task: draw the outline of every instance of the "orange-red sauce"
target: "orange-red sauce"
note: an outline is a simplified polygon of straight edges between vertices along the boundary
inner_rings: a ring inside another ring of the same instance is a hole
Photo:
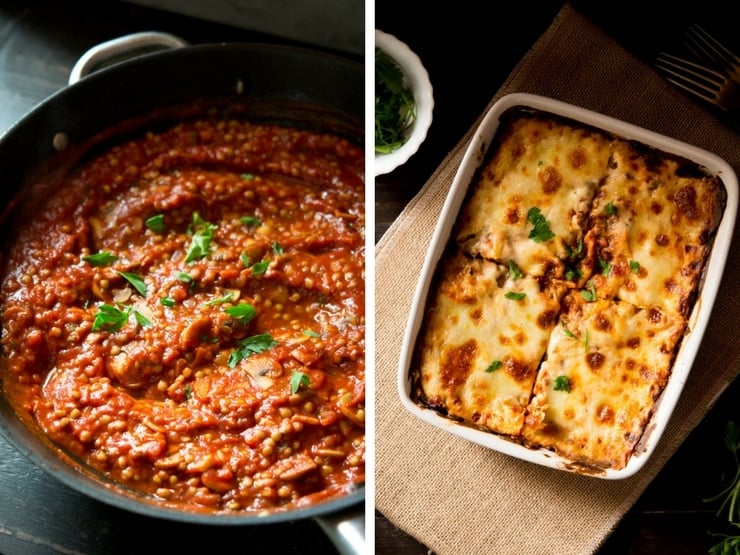
[[[77,170],[31,213],[5,257],[1,287],[5,394],[20,414],[32,416],[52,440],[118,482],[185,510],[270,511],[308,505],[346,492],[364,482],[365,436],[364,149],[332,135],[233,120],[217,121],[202,119],[145,135],[110,148]]]

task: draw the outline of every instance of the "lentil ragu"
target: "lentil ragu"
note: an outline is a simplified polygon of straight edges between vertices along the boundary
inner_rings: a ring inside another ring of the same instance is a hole
[[[364,148],[329,134],[233,119],[215,120],[203,117],[113,145],[73,172],[47,199],[40,199],[4,254],[1,289],[4,393],[21,417],[35,419],[48,437],[95,470],[166,505],[193,511],[268,512],[306,506],[343,494],[364,483],[365,330],[364,295]]]

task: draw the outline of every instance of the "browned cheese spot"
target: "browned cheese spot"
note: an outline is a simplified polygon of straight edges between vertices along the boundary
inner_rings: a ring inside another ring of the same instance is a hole
[[[663,210],[663,205],[656,201],[653,201],[650,206],[650,209],[654,214],[659,215]]]
[[[636,349],[639,348],[641,341],[639,337],[633,337],[627,340],[627,346],[632,349]]]
[[[608,424],[613,424],[615,415],[615,411],[610,405],[606,404],[601,404],[597,409],[596,415],[596,419],[599,423]]]
[[[579,147],[570,152],[569,159],[571,166],[575,169],[580,169],[585,165],[587,160],[587,156],[583,148]]]
[[[663,318],[663,314],[662,313],[659,309],[655,308],[651,308],[648,312],[648,320],[653,323],[658,323],[662,322]]]
[[[544,330],[551,328],[556,319],[558,314],[557,311],[551,310],[547,310],[542,312],[538,315],[536,320],[538,327]]]
[[[670,243],[670,239],[668,235],[661,233],[656,236],[655,241],[659,246],[664,247],[668,246]]]
[[[538,173],[538,178],[542,186],[542,189],[545,194],[553,194],[558,191],[562,184],[562,177],[556,168],[549,166]]]
[[[691,186],[686,186],[677,191],[673,199],[679,213],[691,220],[695,220],[701,218],[701,213],[698,207],[696,190]]]
[[[472,369],[472,364],[478,351],[477,342],[473,339],[461,345],[449,348],[444,353],[440,362],[440,377],[442,382],[446,389],[455,389],[465,383]]]
[[[528,380],[532,372],[532,368],[525,362],[512,357],[505,360],[503,368],[513,379],[519,382]]]
[[[587,363],[591,369],[595,371],[599,369],[604,365],[605,359],[604,355],[598,352],[590,352],[586,356]]]
[[[511,206],[507,208],[507,209],[504,217],[505,221],[511,224],[515,224],[519,222],[521,218],[521,212],[518,206]]]
[[[470,317],[472,321],[476,324],[479,324],[481,319],[483,315],[482,307],[478,306],[475,306],[470,312]]]
[[[596,318],[595,327],[600,330],[605,332],[609,332],[612,328],[611,322],[603,313],[599,313]]]

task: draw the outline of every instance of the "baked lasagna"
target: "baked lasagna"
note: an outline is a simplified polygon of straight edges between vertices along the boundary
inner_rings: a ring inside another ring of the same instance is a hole
[[[519,108],[504,113],[488,152],[471,183],[451,235],[432,280],[412,366],[413,389],[417,401],[463,423],[494,433],[532,448],[551,450],[581,466],[599,469],[621,469],[627,465],[666,384],[690,318],[713,239],[727,200],[722,181],[689,160],[563,117],[538,110]]]

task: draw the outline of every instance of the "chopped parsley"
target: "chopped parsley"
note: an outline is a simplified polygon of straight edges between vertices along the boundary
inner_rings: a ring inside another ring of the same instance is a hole
[[[146,297],[148,291],[147,286],[142,277],[137,274],[128,272],[118,271],[117,273],[122,277],[130,284],[134,287],[134,288],[142,297]]]
[[[604,214],[608,216],[612,216],[617,214],[617,207],[611,202],[610,202],[605,205],[604,210]]]
[[[305,329],[307,330],[303,330],[303,334],[309,337],[318,338],[322,337],[321,336],[318,332],[315,331],[310,329]]]
[[[511,279],[516,280],[520,279],[523,275],[520,269],[514,260],[510,259],[508,263],[509,271]]]
[[[589,334],[587,329],[585,332],[584,338],[582,339],[569,329],[566,326],[565,322],[561,319],[561,324],[564,334],[568,337],[582,342],[584,346],[584,350],[588,353],[589,339]]]
[[[237,347],[230,355],[228,361],[229,367],[233,368],[244,359],[254,354],[261,353],[279,344],[268,334],[261,334],[252,336],[237,341]]]
[[[115,306],[107,304],[102,304],[95,315],[93,325],[91,331],[105,331],[114,332],[118,331],[124,327],[128,320],[129,312],[121,310]]]
[[[164,222],[164,214],[158,214],[148,218],[145,222],[145,226],[149,229],[153,231],[158,233],[162,233],[165,229]]]
[[[269,260],[263,260],[263,261],[255,263],[251,266],[252,271],[254,275],[260,275],[264,274],[269,266]]]
[[[98,311],[95,315],[91,332],[99,331],[116,332],[121,330],[126,324],[131,314],[133,314],[136,321],[140,326],[145,327],[151,326],[152,322],[140,312],[131,307],[124,310],[113,305],[103,304],[99,306]]]
[[[243,216],[239,218],[240,222],[248,226],[257,226],[261,224],[261,223],[260,219],[254,216]]]
[[[504,294],[506,299],[518,301],[523,299],[526,298],[526,293],[525,293],[509,291]]]
[[[597,294],[593,280],[589,280],[586,285],[587,285],[587,289],[582,290],[581,293],[583,299],[589,302],[595,302],[597,299]]]
[[[612,268],[612,264],[609,261],[600,259],[599,258],[598,262],[601,269],[603,275],[608,277],[610,273]]]
[[[152,322],[145,316],[140,312],[134,309],[135,310],[132,310],[135,319],[140,326],[144,327],[148,327],[152,325]]]
[[[308,388],[310,385],[310,379],[308,375],[302,372],[293,369],[291,376],[290,383],[290,387],[291,393],[295,394],[302,388]]]
[[[173,298],[169,297],[163,297],[161,298],[160,299],[160,304],[167,307],[171,307],[175,306],[176,302]]]
[[[111,253],[104,251],[97,252],[98,253],[82,257],[82,260],[88,263],[93,266],[98,267],[103,266],[107,266],[118,260],[117,256]]]
[[[275,242],[273,242],[272,247],[273,253],[277,255],[280,255],[284,253],[284,251],[282,247],[279,243]]]
[[[528,237],[536,242],[545,242],[551,239],[555,236],[550,227],[551,226],[538,207],[533,207],[528,210],[527,217],[527,221],[534,226],[533,227]]]
[[[219,304],[230,303],[233,299],[233,293],[229,293],[223,296],[215,298],[204,303],[205,306],[211,306]]]
[[[242,173],[241,175],[241,179],[248,181],[255,179],[255,175],[250,173]]]
[[[249,256],[244,252],[242,252],[240,256],[240,260],[245,268],[249,268],[251,264],[251,260]]]
[[[241,302],[234,306],[224,308],[224,312],[231,318],[236,321],[241,325],[246,325],[257,315],[256,309],[252,305],[245,302]]]
[[[633,273],[638,274],[639,274],[641,268],[640,263],[634,260],[630,260],[628,263],[630,269]]]
[[[201,259],[208,255],[217,225],[204,221],[198,212],[194,212],[192,218],[192,222],[187,232],[192,235],[192,240],[185,259],[185,263],[191,263]]]
[[[500,360],[494,360],[485,370],[486,373],[491,373],[499,369],[503,366],[503,362]]]
[[[405,83],[403,72],[394,60],[379,48],[375,48],[375,152],[387,154],[400,148],[407,140],[405,133],[413,123],[416,117],[416,106],[413,93]]]
[[[556,391],[560,391],[571,392],[571,385],[568,377],[564,375],[559,375],[554,379],[553,389]]]

